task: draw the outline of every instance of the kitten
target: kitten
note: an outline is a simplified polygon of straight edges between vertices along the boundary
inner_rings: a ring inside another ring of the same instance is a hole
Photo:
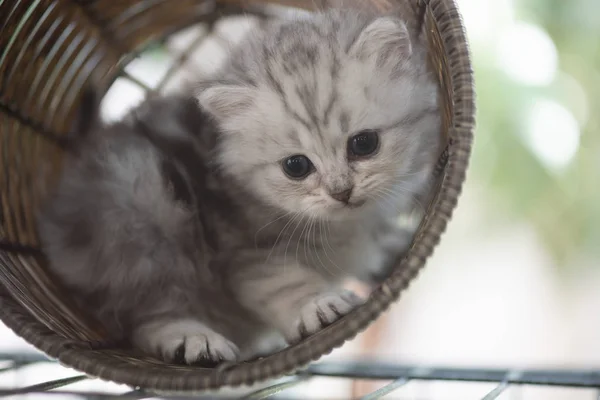
[[[78,299],[117,336],[130,339],[134,345],[169,362],[193,363],[244,360],[298,341],[347,313],[362,300],[339,284],[350,276],[372,283],[384,279],[397,256],[405,251],[413,235],[394,224],[396,215],[411,208],[415,196],[425,196],[430,175],[440,149],[440,121],[435,80],[425,69],[425,48],[411,35],[402,20],[347,11],[333,11],[298,20],[275,23],[250,35],[232,54],[228,64],[215,76],[202,82],[196,99],[182,95],[148,100],[121,122],[106,126],[97,122],[79,124],[80,139],[66,163],[60,183],[39,218],[39,232],[52,269]],[[98,107],[83,107],[81,121],[89,121]]]
[[[336,288],[341,276],[352,276],[367,282],[379,282],[387,276],[396,258],[407,250],[414,232],[400,229],[395,223],[396,216],[423,204],[429,192],[432,171],[442,147],[437,81],[427,68],[427,44],[399,18],[338,9],[292,21],[274,22],[264,30],[252,32],[243,43],[233,50],[228,63],[213,78],[200,82],[199,102],[214,118],[223,133],[216,160],[224,172],[261,201],[287,216],[281,218],[287,222],[282,241],[268,242],[268,261],[255,267],[244,266],[246,281],[239,279],[238,295],[243,303],[260,311],[284,332],[288,341],[296,341],[305,333],[311,334],[354,306],[346,293]]]
[[[203,218],[210,218],[210,213],[200,215],[200,207],[213,200],[217,192],[198,200],[199,186],[207,174],[203,158],[214,145],[215,134],[208,116],[201,112],[195,99],[181,95],[149,99],[133,111],[121,122],[105,126],[100,120],[97,96],[90,90],[84,96],[60,182],[38,217],[38,231],[52,270],[71,291],[82,307],[94,314],[117,340],[130,339],[135,346],[168,361],[187,362],[236,358],[238,347],[197,320],[204,313],[208,314],[202,319],[209,320],[212,311],[207,305],[214,303],[226,309],[228,300],[227,294],[217,288],[221,278],[211,270],[208,261],[211,256],[212,233],[207,231],[209,224],[203,224]],[[178,351],[182,341],[171,332],[184,328],[188,334],[187,347],[193,346],[197,356],[193,361]],[[234,306],[225,317],[249,321],[245,314],[234,317]],[[192,167],[195,172],[192,180],[187,171]]]

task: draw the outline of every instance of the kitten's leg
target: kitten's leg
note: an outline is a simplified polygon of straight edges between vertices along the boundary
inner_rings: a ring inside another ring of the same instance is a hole
[[[362,301],[355,293],[345,289],[329,290],[314,296],[300,309],[300,316],[296,318],[289,332],[286,332],[286,337],[290,343],[296,342],[317,332],[324,327],[329,325],[350,312],[355,306],[359,305]]]
[[[351,311],[361,300],[358,296],[349,291],[334,287],[315,271],[309,268],[295,263],[287,266],[284,262],[276,263],[271,262],[247,267],[237,272],[233,279],[241,303],[248,308],[259,315],[262,319],[281,332],[289,343],[294,343],[305,337],[313,334]]]
[[[235,343],[227,337],[228,331],[223,331],[226,316],[219,312],[223,307],[218,294],[206,287],[207,283],[190,278],[189,282],[172,281],[167,289],[163,290],[157,285],[151,293],[138,299],[135,316],[133,316],[131,337],[134,345],[148,353],[169,362],[181,364],[196,364],[206,366],[213,366],[223,361],[237,361],[240,353]],[[174,280],[175,270],[170,276],[165,278]],[[207,307],[212,307],[209,313]]]
[[[181,318],[179,319],[157,319],[142,325],[134,330],[132,338],[135,345],[150,353],[158,356],[168,362],[183,364],[198,364],[209,366],[225,361],[235,361],[238,357],[239,351],[236,345],[195,318]]]

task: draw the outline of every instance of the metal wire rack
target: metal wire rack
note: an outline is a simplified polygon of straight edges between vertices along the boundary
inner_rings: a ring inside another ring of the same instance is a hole
[[[321,362],[310,366],[298,374],[280,379],[259,388],[242,389],[237,395],[197,394],[159,395],[135,389],[119,393],[110,393],[70,390],[72,385],[92,378],[85,375],[76,374],[72,376],[23,387],[0,387],[0,398],[17,397],[34,394],[45,395],[49,398],[74,398],[100,400],[107,399],[145,399],[156,398],[173,400],[194,399],[286,399],[286,393],[293,388],[297,389],[314,379],[318,378],[372,381],[389,381],[376,390],[361,396],[359,400],[392,399],[410,399],[403,396],[402,389],[411,382],[418,381],[433,382],[437,381],[458,382],[488,383],[492,385],[492,389],[486,392],[481,399],[486,400],[499,399],[510,387],[528,385],[586,389],[579,398],[592,399],[600,399],[600,370],[557,370],[447,368],[385,364],[377,362],[352,362],[348,363],[330,362]],[[54,364],[57,369],[62,367],[40,354],[34,353],[0,354],[0,375],[16,371],[35,364]],[[341,398],[329,392],[324,398]],[[434,399],[432,396],[418,400]]]

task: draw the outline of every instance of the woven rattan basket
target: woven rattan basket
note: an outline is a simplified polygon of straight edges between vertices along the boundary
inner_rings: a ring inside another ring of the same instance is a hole
[[[294,0],[269,0],[265,1],[229,0],[0,0],[0,317],[5,324],[42,351],[66,365],[96,377],[147,389],[193,391],[254,382],[290,373],[329,352],[364,329],[395,301],[431,255],[453,212],[464,180],[470,154],[475,111],[471,64],[462,22],[454,0],[363,0],[365,5],[383,9],[396,6],[406,17],[411,25],[429,39],[432,67],[439,78],[447,148],[441,158],[438,171],[439,185],[408,255],[399,261],[394,273],[372,294],[367,302],[339,321],[295,346],[262,359],[233,365],[225,364],[215,369],[167,365],[107,342],[103,329],[75,308],[46,271],[44,257],[38,246],[34,217],[38,207],[60,171],[64,135],[69,129],[83,88],[90,82],[100,83],[106,90],[124,71],[124,67],[149,45],[195,23],[203,23],[212,28],[215,22],[226,15],[251,13],[267,17],[280,8],[272,5],[304,8],[327,7],[326,1]]]

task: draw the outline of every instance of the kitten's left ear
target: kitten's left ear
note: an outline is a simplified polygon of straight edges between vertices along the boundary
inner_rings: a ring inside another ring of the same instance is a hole
[[[226,120],[247,110],[252,107],[254,100],[253,91],[250,87],[231,85],[216,85],[201,90],[197,95],[198,100],[201,107],[219,121]]]
[[[376,57],[379,64],[383,64],[394,58],[399,61],[408,59],[412,53],[412,46],[410,36],[406,25],[401,19],[390,17],[380,17],[375,20],[364,29],[356,40],[352,45],[349,52],[351,55],[364,60]]]
[[[86,137],[96,128],[101,125],[100,110],[100,105],[102,97],[95,86],[90,85],[83,88],[74,123],[71,128],[70,137],[71,135],[73,139]]]

